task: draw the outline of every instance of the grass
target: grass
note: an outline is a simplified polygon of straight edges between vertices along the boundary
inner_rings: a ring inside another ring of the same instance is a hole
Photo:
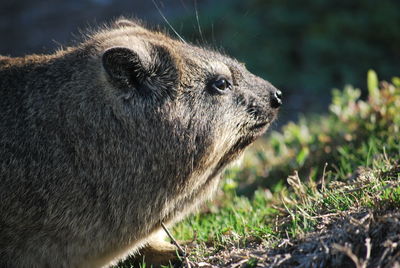
[[[194,264],[202,263],[224,267],[288,266],[319,267],[327,266],[346,267],[388,267],[400,262],[400,215],[398,211],[400,204],[400,78],[395,78],[390,82],[379,82],[375,72],[368,71],[368,96],[361,98],[361,91],[350,86],[345,87],[343,91],[334,90],[329,114],[303,117],[297,123],[289,122],[279,131],[271,132],[247,151],[242,166],[228,169],[225,173],[223,185],[214,202],[210,203],[199,212],[174,227],[174,234],[178,240],[189,241],[187,248]]]

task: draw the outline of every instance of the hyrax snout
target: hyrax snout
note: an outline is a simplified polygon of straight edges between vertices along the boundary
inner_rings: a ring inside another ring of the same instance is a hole
[[[218,184],[220,175],[225,166],[240,155],[246,147],[262,134],[275,118],[281,102],[281,93],[266,81],[248,72],[243,64],[222,54],[175,40],[162,33],[149,30],[131,21],[123,20],[93,34],[77,46],[60,50],[51,55],[34,55],[21,58],[0,57],[0,150],[0,267],[100,267],[109,266],[152,241],[163,222],[171,226],[211,197]]]

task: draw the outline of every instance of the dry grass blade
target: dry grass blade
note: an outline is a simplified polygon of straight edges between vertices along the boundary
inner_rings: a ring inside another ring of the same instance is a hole
[[[347,246],[343,246],[335,243],[335,244],[332,245],[334,249],[335,249],[340,252],[343,253],[349,257],[353,262],[356,266],[358,268],[364,268],[362,265],[362,264],[358,257],[352,252],[351,248]]]
[[[182,264],[186,265],[187,268],[191,268],[191,263],[188,258],[188,255],[184,249],[183,249],[172,235],[164,224],[165,223],[161,223],[161,225],[164,230],[168,236],[171,240],[174,245],[178,248],[180,255],[181,253],[184,259],[184,263]]]

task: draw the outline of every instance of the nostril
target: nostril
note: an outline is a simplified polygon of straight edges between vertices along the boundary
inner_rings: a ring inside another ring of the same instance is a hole
[[[282,92],[279,90],[278,89],[275,93],[276,97],[280,99],[282,98]]]
[[[281,106],[282,102],[282,92],[279,90],[274,91],[271,95],[271,107],[273,108],[277,108]]]

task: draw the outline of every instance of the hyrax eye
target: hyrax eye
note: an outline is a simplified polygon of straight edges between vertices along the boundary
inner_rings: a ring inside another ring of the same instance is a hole
[[[215,92],[220,93],[226,93],[226,91],[231,89],[232,86],[230,82],[224,77],[218,77],[211,83],[211,87]]]

